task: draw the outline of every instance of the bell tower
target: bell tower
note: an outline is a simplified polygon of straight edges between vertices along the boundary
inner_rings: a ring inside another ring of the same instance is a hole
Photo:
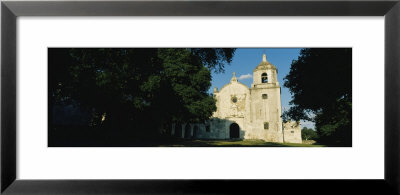
[[[278,81],[277,80],[277,70],[275,66],[269,62],[268,62],[266,54],[263,54],[262,60],[260,64],[253,70],[253,82],[252,87],[256,87],[259,85],[264,85],[268,84],[279,85]]]
[[[277,68],[267,60],[267,55],[263,53],[262,60],[258,65],[253,71],[253,81],[251,89],[251,122],[255,125],[254,129],[257,133],[259,137],[263,137],[264,140],[274,142],[283,142],[282,122],[281,115],[281,98],[280,87],[279,83],[277,79]]]

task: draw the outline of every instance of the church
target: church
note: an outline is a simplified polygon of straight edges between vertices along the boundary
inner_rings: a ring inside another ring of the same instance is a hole
[[[238,81],[234,72],[229,83],[224,86],[219,90],[214,87],[213,95],[216,100],[217,109],[211,118],[203,124],[194,124],[190,123],[184,124],[173,124],[171,133],[177,137],[192,139],[222,139],[226,140],[259,139],[269,142],[288,143],[302,143],[300,122],[290,121],[284,124],[281,117],[282,113],[281,102],[281,88],[277,78],[277,68],[267,60],[266,54],[263,54],[262,61],[257,65],[253,71],[253,82],[250,88],[246,85]]]

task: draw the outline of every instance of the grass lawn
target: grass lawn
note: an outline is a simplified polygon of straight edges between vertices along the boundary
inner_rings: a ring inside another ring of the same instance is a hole
[[[174,140],[168,143],[161,143],[157,146],[164,147],[325,147],[325,145],[306,144],[294,143],[276,143],[266,142],[262,140]]]

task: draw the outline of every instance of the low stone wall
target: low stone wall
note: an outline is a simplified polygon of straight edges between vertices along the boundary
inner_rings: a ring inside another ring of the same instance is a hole
[[[290,121],[283,124],[284,131],[284,142],[287,143],[302,143],[301,133],[301,129],[300,122],[292,121]]]

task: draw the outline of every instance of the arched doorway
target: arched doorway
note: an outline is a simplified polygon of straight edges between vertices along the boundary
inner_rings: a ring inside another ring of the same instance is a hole
[[[191,128],[189,124],[186,124],[185,129],[185,133],[184,137],[187,138],[191,138]]]
[[[193,128],[193,138],[197,138],[198,133],[198,129],[199,129],[197,125],[196,124]]]
[[[178,124],[175,125],[175,135],[176,137],[180,137],[181,139],[182,135],[182,125],[178,123]]]
[[[239,125],[236,123],[232,123],[230,126],[230,136],[231,140],[233,138],[239,138],[240,132],[239,133],[240,128],[239,130]]]
[[[170,123],[164,123],[163,128],[163,132],[162,133],[166,135],[171,135],[172,128]]]

